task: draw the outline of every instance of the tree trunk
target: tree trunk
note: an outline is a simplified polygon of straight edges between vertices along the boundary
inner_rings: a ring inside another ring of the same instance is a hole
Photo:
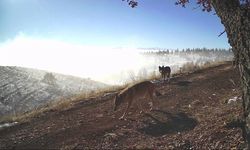
[[[243,95],[243,111],[244,113],[243,118],[244,120],[243,135],[248,145],[248,149],[250,149],[250,8],[245,5],[240,4],[239,0],[212,0],[212,4],[217,14],[220,18],[222,23],[225,27],[225,30],[227,34],[230,45],[232,46],[235,58],[238,63],[241,78]]]

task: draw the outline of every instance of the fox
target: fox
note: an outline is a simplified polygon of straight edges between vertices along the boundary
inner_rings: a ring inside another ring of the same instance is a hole
[[[161,95],[162,95],[160,92],[156,91],[156,88],[154,84],[149,81],[144,81],[127,87],[120,92],[115,95],[114,102],[114,111],[116,111],[118,107],[122,104],[127,103],[127,105],[126,109],[123,114],[119,119],[124,119],[125,116],[133,101],[139,100],[142,99],[149,99],[152,101],[151,104],[150,112],[153,108],[153,101],[155,101],[153,97],[154,94]]]
[[[171,68],[168,66],[163,67],[165,66],[159,66],[159,71],[161,74],[164,81],[166,80],[166,76],[169,83],[170,80]]]

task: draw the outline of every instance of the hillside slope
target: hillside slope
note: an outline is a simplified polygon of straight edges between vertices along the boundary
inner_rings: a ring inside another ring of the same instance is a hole
[[[52,111],[45,113],[40,116],[29,121],[0,131],[0,149],[5,148],[62,148],[66,149],[81,148],[107,149],[128,148],[151,148],[158,149],[163,148],[172,149],[176,148],[181,149],[189,148],[200,149],[206,149],[210,148],[214,149],[221,148],[225,149],[232,148],[241,148],[243,141],[240,128],[234,120],[235,116],[239,116],[242,112],[240,111],[241,103],[239,88],[239,76],[236,70],[229,64],[224,64],[219,66],[210,68],[193,73],[179,76],[172,79],[170,84],[157,83],[157,88],[164,96],[157,97],[159,110],[154,110],[145,114],[139,114],[137,107],[132,107],[126,121],[117,119],[122,115],[124,107],[113,113],[113,104],[112,100],[113,94],[108,94],[77,103],[72,107],[66,110],[58,111]]]
[[[43,106],[50,102],[62,99],[63,98],[68,98],[74,95],[85,92],[85,93],[100,89],[106,87],[107,85],[87,79],[64,75],[55,73],[51,74],[45,71],[33,69],[18,67],[4,66],[0,66],[0,117],[7,115],[13,115],[29,111],[37,107]],[[48,77],[46,79],[45,77],[47,73]],[[51,80],[49,75],[53,76]]]

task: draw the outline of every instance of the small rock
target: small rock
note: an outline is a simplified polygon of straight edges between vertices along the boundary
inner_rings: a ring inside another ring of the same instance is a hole
[[[205,109],[203,108],[208,108],[208,106],[206,105],[201,108]]]
[[[99,114],[95,116],[98,118],[100,118],[104,116],[103,114]]]
[[[164,135],[162,137],[164,138],[168,135]]]
[[[228,100],[228,104],[233,103],[231,102],[236,102],[238,97],[236,97],[238,96],[234,97]]]
[[[221,141],[217,141],[215,145],[215,148],[217,148],[220,142]]]
[[[103,136],[106,137],[112,137],[113,138],[117,137],[117,134],[113,133],[107,133]]]

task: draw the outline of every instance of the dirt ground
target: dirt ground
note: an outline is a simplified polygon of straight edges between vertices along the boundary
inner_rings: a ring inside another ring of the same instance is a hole
[[[113,110],[113,93],[107,93],[101,97],[93,98],[79,102],[69,109],[58,111],[50,111],[45,113],[38,117],[30,119],[30,121],[18,124],[18,125],[4,129],[0,131],[0,149],[8,148],[20,148],[24,149],[28,148],[32,149],[37,148],[49,149],[53,148],[72,149],[122,149],[126,148],[139,149],[146,149],[144,148],[156,149],[241,149],[243,145],[243,140],[239,122],[236,121],[241,115],[241,95],[238,71],[232,67],[231,63],[216,66],[192,73],[180,75],[172,78],[169,84],[160,82],[156,83],[158,91],[163,95],[156,98],[159,109],[150,112],[139,114],[140,110],[135,106],[131,108],[126,120],[118,120],[124,111],[125,105],[115,112]],[[146,109],[146,102],[143,101]]]

